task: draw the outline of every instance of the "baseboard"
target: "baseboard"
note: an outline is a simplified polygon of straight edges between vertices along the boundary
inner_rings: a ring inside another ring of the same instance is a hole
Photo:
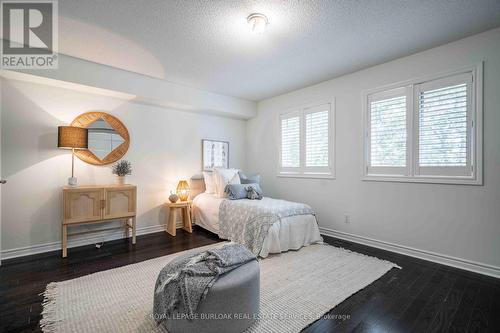
[[[3,260],[9,259],[58,250],[61,250],[61,242],[54,242],[50,243],[36,245],[11,249],[1,251],[1,258]],[[98,243],[102,242],[103,240],[108,241],[119,239],[124,237],[124,233],[122,229],[117,231],[97,232],[92,235],[79,236],[69,237],[68,242],[68,248],[69,248]],[[153,225],[155,226],[142,227],[138,227],[136,231],[136,235],[141,235],[164,231],[165,229],[165,225]]]
[[[485,275],[491,276],[496,278],[500,278],[500,267],[495,266],[442,254],[414,248],[357,235],[331,229],[320,227],[321,234],[377,248],[433,262],[466,270]]]

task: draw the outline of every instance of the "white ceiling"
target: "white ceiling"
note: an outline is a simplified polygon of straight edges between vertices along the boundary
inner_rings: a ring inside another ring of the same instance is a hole
[[[253,100],[260,100],[370,66],[397,58],[500,26],[500,0],[377,0],[351,1],[303,0],[273,1],[251,0],[232,1],[206,0],[59,0],[60,29],[59,48],[61,53],[198,88],[227,95]],[[245,17],[254,12],[261,12],[268,16],[270,24],[263,36],[249,33]]]

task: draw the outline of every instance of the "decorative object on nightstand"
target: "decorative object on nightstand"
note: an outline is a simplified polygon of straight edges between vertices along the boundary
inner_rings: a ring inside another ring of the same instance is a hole
[[[166,227],[166,232],[173,236],[177,236],[176,235],[177,210],[180,209],[182,214],[183,229],[188,232],[192,234],[191,211],[190,212],[192,201],[178,201],[180,202],[173,203],[167,202],[166,205],[170,210],[168,220]]]
[[[176,193],[181,201],[184,201],[188,200],[190,190],[188,182],[186,180],[183,180],[179,181],[176,191]]]
[[[126,177],[127,175],[131,175],[132,171],[131,163],[129,161],[125,160],[121,160],[113,165],[112,169],[112,173],[116,175],[117,175],[117,184],[121,185],[125,185]]]
[[[172,192],[172,191],[170,192],[169,201],[172,203],[176,203],[179,199],[178,195]]]
[[[74,162],[75,150],[86,150],[88,147],[88,130],[84,128],[69,126],[58,126],[58,147],[64,149],[72,149],[72,167],[71,178],[68,179],[68,186],[77,186],[77,179],[74,175]]]
[[[63,187],[63,208],[62,231],[62,257],[67,257],[67,237],[73,235],[88,233],[93,231],[85,231],[68,235],[67,227],[83,224],[91,224],[108,222],[112,220],[124,220],[124,226],[95,230],[95,233],[120,228],[124,228],[124,237],[129,238],[129,229],[132,229],[132,244],[136,244],[136,197],[137,191],[136,186],[130,185],[89,185],[91,186]]]

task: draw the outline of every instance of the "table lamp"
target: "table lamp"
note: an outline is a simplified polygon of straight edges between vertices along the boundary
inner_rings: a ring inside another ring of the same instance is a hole
[[[186,180],[183,180],[179,181],[176,191],[176,192],[178,196],[181,201],[187,201],[189,197],[189,195],[190,189],[187,181]]]
[[[71,178],[68,179],[68,186],[77,186],[77,179],[74,175],[74,153],[76,149],[88,149],[88,129],[84,128],[69,126],[58,126],[58,148],[65,149],[72,149],[72,167]]]

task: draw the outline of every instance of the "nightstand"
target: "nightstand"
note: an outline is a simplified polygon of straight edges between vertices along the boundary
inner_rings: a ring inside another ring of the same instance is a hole
[[[186,232],[192,233],[191,213],[190,209],[191,207],[192,201],[179,201],[175,203],[167,202],[166,204],[169,209],[169,214],[168,221],[166,227],[166,231],[173,236],[176,236],[176,230],[177,212],[180,208],[182,216],[183,228]]]

